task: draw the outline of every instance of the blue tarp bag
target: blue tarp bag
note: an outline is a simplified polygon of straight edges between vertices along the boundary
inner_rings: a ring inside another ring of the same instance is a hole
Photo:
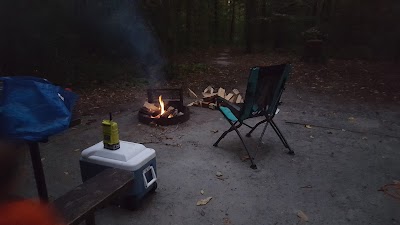
[[[10,138],[31,141],[41,141],[45,140],[50,136],[62,132],[68,128],[71,120],[73,107],[78,99],[77,95],[58,86],[53,85],[49,81],[40,78],[25,76],[17,77],[0,77],[0,120],[3,132]]]

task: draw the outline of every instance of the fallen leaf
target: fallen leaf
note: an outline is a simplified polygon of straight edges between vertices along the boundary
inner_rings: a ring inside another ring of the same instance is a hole
[[[228,225],[232,224],[231,220],[228,218],[223,218],[223,221],[224,225]]]
[[[222,177],[224,175],[222,173],[218,171],[216,174],[217,177]]]
[[[311,129],[313,127],[310,125],[305,125],[306,128]]]
[[[205,192],[204,191],[204,190],[201,190],[200,192],[203,196]]]
[[[297,215],[301,220],[302,221],[308,222],[307,221],[309,220],[308,217],[303,211],[299,210],[297,211]]]
[[[343,129],[342,129],[343,132],[347,130]]]
[[[242,162],[243,161],[246,161],[250,159],[251,158],[247,155],[245,155],[241,157]]]
[[[80,151],[80,149],[75,149],[74,152],[76,152]]]
[[[354,120],[356,118],[352,117],[349,117],[348,120]]]
[[[314,139],[313,138],[315,137],[311,135],[310,138]]]
[[[362,140],[367,140],[367,137],[363,136],[365,137],[362,137]]]
[[[307,186],[300,187],[303,188],[312,188],[312,186],[311,185],[307,185]]]
[[[220,131],[218,130],[211,130],[212,133],[218,133]]]
[[[69,173],[68,172],[64,172],[65,175],[69,175]]]
[[[199,200],[196,205],[198,206],[205,205],[213,198],[211,197],[207,197],[207,198]]]

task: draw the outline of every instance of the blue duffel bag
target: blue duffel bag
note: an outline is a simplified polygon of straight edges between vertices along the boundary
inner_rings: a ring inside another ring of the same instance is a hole
[[[30,141],[41,141],[45,140],[50,136],[62,132],[68,128],[71,120],[73,107],[78,99],[77,95],[58,86],[53,85],[49,81],[40,78],[25,76],[18,76],[14,77],[0,77],[0,119],[2,131],[9,138]]]

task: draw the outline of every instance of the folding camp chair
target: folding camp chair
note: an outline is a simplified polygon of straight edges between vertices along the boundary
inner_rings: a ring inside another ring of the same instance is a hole
[[[222,98],[218,97],[217,101],[219,110],[231,125],[231,127],[223,133],[219,139],[213,145],[217,147],[219,142],[231,131],[235,131],[238,135],[248,155],[251,162],[251,168],[255,169],[257,168],[251,155],[238,129],[240,127],[244,125],[251,128],[250,132],[245,136],[250,137],[252,132],[261,124],[266,123],[259,140],[256,151],[257,151],[262,142],[262,139],[268,125],[270,124],[284,145],[289,150],[288,154],[294,154],[294,152],[289,146],[286,140],[273,120],[276,113],[285,84],[290,72],[291,67],[290,64],[283,64],[264,67],[255,67],[251,68],[246,91],[245,100],[243,104],[233,104]],[[253,127],[243,122],[247,119],[256,117],[265,116],[265,119],[259,122]]]

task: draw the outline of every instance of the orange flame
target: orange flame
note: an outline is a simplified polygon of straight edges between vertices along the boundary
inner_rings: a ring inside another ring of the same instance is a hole
[[[160,115],[163,115],[165,112],[164,106],[164,102],[162,101],[162,97],[160,94],[159,98],[159,102],[161,107],[161,111]]]

